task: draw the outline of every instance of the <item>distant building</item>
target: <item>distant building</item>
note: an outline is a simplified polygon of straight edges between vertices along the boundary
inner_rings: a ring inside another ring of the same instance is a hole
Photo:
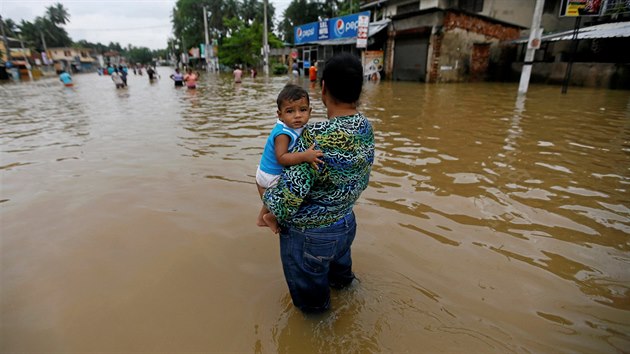
[[[52,61],[57,72],[64,70],[72,72],[85,72],[94,70],[96,60],[92,56],[91,49],[80,48],[63,47],[59,48],[49,48],[47,51],[47,58]]]

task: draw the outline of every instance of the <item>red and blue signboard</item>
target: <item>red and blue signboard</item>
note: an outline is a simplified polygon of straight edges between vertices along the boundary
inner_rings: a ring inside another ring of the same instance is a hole
[[[332,40],[346,38],[356,38],[358,31],[359,15],[369,16],[371,12],[367,11],[366,12],[358,13],[335,18],[324,21],[316,22],[294,27],[294,42],[296,45],[314,42],[320,40]]]

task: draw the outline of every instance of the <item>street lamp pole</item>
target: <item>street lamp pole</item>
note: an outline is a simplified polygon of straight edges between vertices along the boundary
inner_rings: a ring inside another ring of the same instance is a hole
[[[535,51],[540,45],[540,38],[542,30],[540,28],[541,21],[544,4],[544,0],[537,0],[535,5],[530,33],[527,46],[527,49],[524,61],[519,85],[518,92],[520,94],[524,94],[527,92],[532,69]]]
[[[267,75],[269,74],[268,57],[269,52],[268,45],[268,37],[267,16],[267,7],[268,1],[264,0],[264,23],[263,44],[264,63],[263,70],[264,74]]]
[[[208,25],[207,10],[205,5],[203,8],[204,23],[205,33],[205,46],[204,53],[206,65],[206,71],[208,72],[210,71],[209,56],[209,42]]]
[[[10,61],[10,53],[9,42],[7,37],[5,31],[4,23],[2,19],[2,17],[0,14],[0,26],[2,33],[3,38],[5,46],[6,55],[7,57],[7,61]]]
[[[22,50],[23,58],[25,62],[25,66],[27,70],[29,77],[30,80],[33,80],[33,74],[32,76],[31,66],[27,58],[25,49],[21,34],[21,33],[18,34],[20,41]]]

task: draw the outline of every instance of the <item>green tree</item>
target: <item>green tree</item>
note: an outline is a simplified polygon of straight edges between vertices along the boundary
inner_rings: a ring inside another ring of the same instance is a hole
[[[173,29],[173,33],[179,47],[176,54],[180,53],[205,42],[203,11],[204,5],[208,12],[208,26],[211,39],[217,39],[221,44],[225,38],[230,35],[230,26],[234,27],[234,24],[227,25],[224,19],[235,19],[247,26],[252,26],[255,21],[262,23],[263,19],[263,2],[259,0],[178,0],[175,5],[172,17]],[[269,31],[273,31],[273,18],[275,10],[273,6],[269,4],[268,9],[268,27]]]
[[[70,16],[68,12],[61,3],[56,3],[55,5],[47,7],[45,16],[37,16],[33,22],[29,22],[22,20],[20,25],[18,26],[23,39],[27,42],[29,46],[35,47],[38,51],[42,51],[45,47],[44,42],[46,43],[46,47],[64,47],[72,45],[72,41],[67,32],[61,25],[68,23]]]
[[[130,63],[138,63],[147,64],[153,62],[153,55],[152,51],[148,48],[144,47],[135,47],[131,46],[125,55]]]
[[[237,18],[229,19],[225,18],[224,21],[228,28],[228,35],[224,40],[219,49],[219,58],[221,63],[228,66],[232,66],[236,64],[243,64],[247,66],[258,66],[262,59],[260,54],[262,46],[263,30],[263,24],[255,20],[251,25],[249,25]],[[274,34],[269,34],[268,39],[269,46],[273,48],[278,48],[283,46],[282,41],[277,38]]]
[[[294,27],[304,24],[318,21],[318,17],[322,14],[321,10],[321,6],[317,1],[297,0],[293,0],[285,10],[283,16],[284,18],[279,27],[284,41],[290,43],[294,43]]]
[[[56,3],[55,5],[47,7],[46,10],[47,18],[53,23],[57,25],[66,24],[69,20],[70,16],[68,12],[61,3]]]

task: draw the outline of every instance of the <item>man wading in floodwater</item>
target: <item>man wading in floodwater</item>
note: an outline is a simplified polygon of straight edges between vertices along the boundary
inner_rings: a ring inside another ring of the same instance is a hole
[[[322,100],[327,110],[328,121],[308,124],[303,131],[293,151],[305,151],[315,143],[315,149],[323,151],[322,163],[317,170],[307,163],[301,163],[284,169],[277,185],[269,188],[263,195],[264,204],[280,223],[280,250],[284,273],[294,305],[304,312],[317,312],[327,310],[330,306],[330,287],[341,289],[350,285],[355,277],[352,271],[351,247],[356,231],[356,222],[352,207],[368,184],[369,176],[374,157],[374,138],[371,123],[356,109],[363,85],[363,71],[359,58],[347,53],[342,53],[331,58],[327,61],[323,70],[321,85]]]

